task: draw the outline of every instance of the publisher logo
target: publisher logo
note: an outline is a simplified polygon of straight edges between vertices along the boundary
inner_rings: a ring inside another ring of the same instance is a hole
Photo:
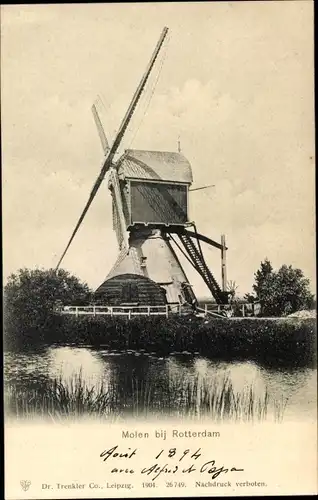
[[[21,488],[22,486],[23,491],[27,491],[29,488],[31,484],[31,481],[27,480],[21,480],[20,482]]]

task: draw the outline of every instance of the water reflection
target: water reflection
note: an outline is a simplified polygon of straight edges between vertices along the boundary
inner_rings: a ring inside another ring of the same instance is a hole
[[[281,398],[283,395],[288,401],[286,409],[286,413],[290,418],[294,415],[305,416],[310,418],[314,418],[316,410],[317,378],[317,371],[312,369],[300,368],[299,369],[281,370],[272,370],[261,369],[261,376],[274,398]]]
[[[65,387],[74,387],[74,378],[80,379],[85,389],[81,397],[91,397],[87,392],[97,391],[94,401],[95,406],[99,401],[98,391],[107,395],[107,405],[104,397],[103,408],[107,406],[121,415],[134,413],[137,417],[140,413],[149,412],[161,416],[167,413],[183,416],[200,416],[205,412],[218,417],[233,416],[233,405],[237,415],[242,416],[255,412],[263,415],[267,414],[268,397],[272,402],[272,411],[279,405],[279,412],[284,411],[284,418],[294,419],[313,418],[315,414],[316,402],[316,386],[315,371],[311,369],[283,370],[266,369],[253,362],[217,362],[199,356],[177,354],[164,358],[142,352],[126,351],[110,351],[85,347],[58,347],[24,353],[5,353],[5,379],[11,403],[22,395],[26,399],[23,404],[29,405],[27,398],[31,390],[33,399],[48,391],[56,379],[60,380]],[[14,401],[15,407],[20,402]],[[52,401],[50,407],[54,408]]]
[[[86,348],[63,347],[61,348],[50,348],[47,352],[47,375],[49,379],[60,378],[67,384],[80,373],[89,388],[90,388],[99,384],[101,380],[106,382],[111,371],[110,364],[107,359],[101,359],[97,352],[95,352]]]

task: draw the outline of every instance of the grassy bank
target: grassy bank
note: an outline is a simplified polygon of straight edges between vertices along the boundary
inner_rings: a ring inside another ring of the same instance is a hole
[[[25,331],[23,329],[5,334],[5,349],[18,349],[41,344],[89,344],[97,347],[101,345],[110,349],[143,349],[149,352],[156,352],[162,356],[174,351],[182,351],[195,352],[207,357],[226,360],[245,359],[253,360],[272,365],[289,364],[293,366],[310,366],[315,363],[316,343],[316,320],[292,318],[276,319],[214,319],[209,322],[193,317],[172,317],[168,318],[154,317],[135,318],[130,321],[124,318],[96,317],[83,316],[79,317],[54,315],[49,317],[44,327]]]
[[[18,389],[14,386],[6,386],[5,401],[5,407],[8,415],[20,419],[50,416],[53,420],[67,417],[74,418],[82,416],[91,416],[99,418],[110,418],[117,419],[127,415],[135,417],[148,416],[199,417],[207,417],[213,422],[234,421],[239,422],[262,421],[269,419],[280,422],[283,418],[287,400],[276,400],[271,398],[267,390],[261,395],[256,394],[252,385],[239,392],[234,390],[230,378],[225,376],[223,380],[210,383],[196,379],[189,381],[180,380],[168,385],[164,396],[158,397],[155,383],[142,384],[137,379],[132,381],[130,390],[122,391],[114,385],[106,386],[102,381],[97,387],[89,387],[79,374],[67,382],[56,379],[35,389]]]

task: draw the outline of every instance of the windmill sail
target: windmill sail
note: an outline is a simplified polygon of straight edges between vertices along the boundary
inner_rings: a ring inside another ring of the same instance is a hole
[[[110,150],[109,145],[104,129],[100,118],[95,103],[92,107],[92,111],[93,115],[96,125],[100,139],[105,156],[108,152]]]
[[[104,162],[100,173],[93,187],[88,200],[71,236],[69,241],[56,267],[57,271],[76,234],[91,204],[94,199],[103,180],[107,172],[112,165],[112,161],[119,147],[132,116],[144,89],[154,64],[168,32],[168,28],[166,26],[163,30],[146,70],[134,95],[127,111],[123,119],[118,132]]]

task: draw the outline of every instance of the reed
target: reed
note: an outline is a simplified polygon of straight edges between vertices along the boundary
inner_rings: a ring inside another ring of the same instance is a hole
[[[13,385],[6,386],[5,399],[5,408],[8,416],[20,419],[32,418],[40,416],[54,419],[75,418],[87,416],[116,419],[121,418],[126,415],[134,417],[156,416],[192,418],[207,418],[214,422],[234,421],[238,422],[263,421],[270,417],[279,422],[283,420],[287,400],[278,400],[271,398],[267,389],[261,395],[257,394],[253,386],[246,387],[241,391],[235,391],[230,377],[226,374],[222,380],[200,380],[198,376],[192,380],[187,380],[180,378],[171,382],[161,393],[156,384],[149,381],[142,381],[133,378],[131,382],[131,389],[123,391],[115,385],[106,385],[102,380],[97,386],[88,386],[80,372],[66,382],[59,378],[54,379],[42,387],[31,389],[20,389]]]

